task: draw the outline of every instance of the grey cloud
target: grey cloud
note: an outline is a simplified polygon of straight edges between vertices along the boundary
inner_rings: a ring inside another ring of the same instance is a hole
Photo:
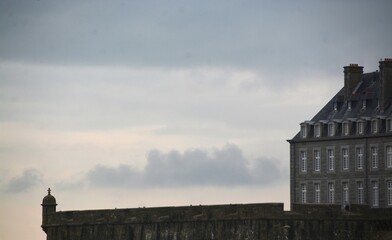
[[[122,164],[115,168],[99,165],[96,166],[88,172],[87,176],[88,182],[91,186],[108,187],[116,186],[119,187],[126,187],[137,186],[140,182],[140,173],[136,171],[128,165]]]
[[[210,152],[204,150],[196,149],[188,150],[183,153],[176,151],[165,153],[155,150],[149,152],[146,167],[141,171],[137,171],[128,165],[121,165],[117,167],[97,166],[88,172],[86,180],[89,185],[99,187],[123,187],[127,188],[148,187],[177,187],[200,186],[216,186],[225,187],[258,185],[256,186],[272,185],[286,179],[287,176],[286,171],[279,166],[278,162],[271,159],[259,158],[252,164],[246,158],[238,147],[234,145],[227,145],[221,149],[216,149]]]
[[[11,179],[6,185],[5,191],[11,193],[18,193],[25,192],[31,189],[36,186],[40,185],[42,182],[42,174],[38,170],[32,169],[26,169],[21,176]]]

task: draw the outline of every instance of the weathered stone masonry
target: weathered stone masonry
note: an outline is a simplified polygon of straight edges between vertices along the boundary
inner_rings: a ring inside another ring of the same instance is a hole
[[[333,239],[351,239],[355,240],[388,239],[392,234],[392,211],[384,212],[377,212],[366,207],[353,205],[351,210],[347,211],[336,205],[293,205],[293,211],[284,211],[282,203],[268,203],[266,204],[245,204],[177,207],[144,208],[126,209],[50,212],[43,215],[43,229],[47,235],[47,240],[175,240],[261,240],[284,239],[318,239],[322,240]]]

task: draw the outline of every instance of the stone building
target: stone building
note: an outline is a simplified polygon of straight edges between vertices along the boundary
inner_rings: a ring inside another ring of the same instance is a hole
[[[380,60],[380,71],[363,74],[363,67],[353,64],[344,68],[344,86],[312,120],[301,123],[300,132],[290,142],[290,151],[291,211],[285,211],[282,203],[235,204],[223,205],[120,209],[70,211],[56,212],[57,201],[49,189],[42,202],[42,228],[45,232],[48,240],[279,240],[327,240],[334,239],[357,240],[383,240],[392,239],[392,59]]]
[[[344,67],[344,87],[309,121],[305,121],[300,124],[300,131],[293,139],[289,140],[290,146],[290,161],[291,203],[305,204],[309,203],[320,204],[338,204],[348,208],[352,204],[361,204],[368,205],[373,208],[392,208],[392,58],[379,61],[379,71],[363,73],[363,67],[354,64]]]

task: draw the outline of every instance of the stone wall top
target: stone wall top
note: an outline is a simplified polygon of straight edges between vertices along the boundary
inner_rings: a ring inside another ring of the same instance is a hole
[[[164,222],[194,221],[207,220],[214,220],[245,219],[268,218],[278,218],[284,216],[284,207],[283,203],[263,203],[259,204],[240,204],[218,205],[199,205],[193,206],[171,207],[140,208],[120,209],[91,210],[79,211],[70,211],[58,212],[48,215],[48,220],[47,225],[57,225],[66,224],[70,225],[77,224],[122,223],[122,224],[131,223]]]

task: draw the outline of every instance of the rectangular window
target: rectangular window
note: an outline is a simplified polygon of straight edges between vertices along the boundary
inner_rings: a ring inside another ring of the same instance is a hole
[[[386,162],[387,168],[392,168],[392,146],[387,146],[386,149]]]
[[[321,166],[320,159],[320,150],[314,150],[314,170],[315,172],[319,172],[320,170],[320,164]]]
[[[306,138],[307,134],[307,130],[306,132],[307,128],[306,130],[306,125],[301,125],[301,134],[302,138]]]
[[[342,127],[343,136],[344,135],[346,136],[349,135],[349,123],[347,122],[343,122]]]
[[[392,180],[388,180],[387,182],[386,180],[387,194],[387,204],[388,206],[392,206]]]
[[[372,181],[372,205],[373,207],[377,207],[379,204],[379,195],[378,182],[376,181]]]
[[[387,124],[386,129],[389,133],[390,132],[392,131],[392,119],[387,119],[386,122],[386,126]]]
[[[357,182],[357,203],[359,204],[363,204],[364,200],[364,195],[363,182],[361,181],[359,182]]]
[[[358,170],[362,170],[363,168],[363,149],[362,147],[358,147],[356,150],[356,158],[357,168]]]
[[[348,148],[342,148],[342,166],[343,170],[348,170],[349,168],[349,153]]]
[[[306,184],[301,184],[301,203],[305,203],[307,202],[306,195],[307,195],[306,192],[307,192],[306,189]]]
[[[300,166],[301,172],[306,172],[307,170],[307,160],[306,151],[300,151]]]
[[[315,183],[314,186],[314,203],[319,204],[320,202],[320,183]]]
[[[329,149],[327,150],[328,162],[328,170],[330,171],[334,171],[335,167],[334,151],[333,149]]]
[[[364,125],[363,121],[358,121],[357,124],[357,133],[359,134],[363,134],[364,130]]]
[[[328,183],[328,203],[330,204],[334,204],[335,200],[334,183]]]
[[[371,147],[371,165],[373,169],[379,168],[378,167],[378,151],[377,147]]]
[[[328,132],[329,136],[334,136],[335,132],[335,124],[333,123],[329,123],[328,126]]]
[[[346,205],[349,203],[349,187],[348,182],[343,182],[342,185],[342,201],[343,199],[342,203]]]
[[[372,133],[377,133],[378,131],[378,121],[376,120],[372,120],[371,123],[371,129]]]
[[[320,124],[316,124],[314,130],[315,137],[320,137],[321,135],[321,128]]]

